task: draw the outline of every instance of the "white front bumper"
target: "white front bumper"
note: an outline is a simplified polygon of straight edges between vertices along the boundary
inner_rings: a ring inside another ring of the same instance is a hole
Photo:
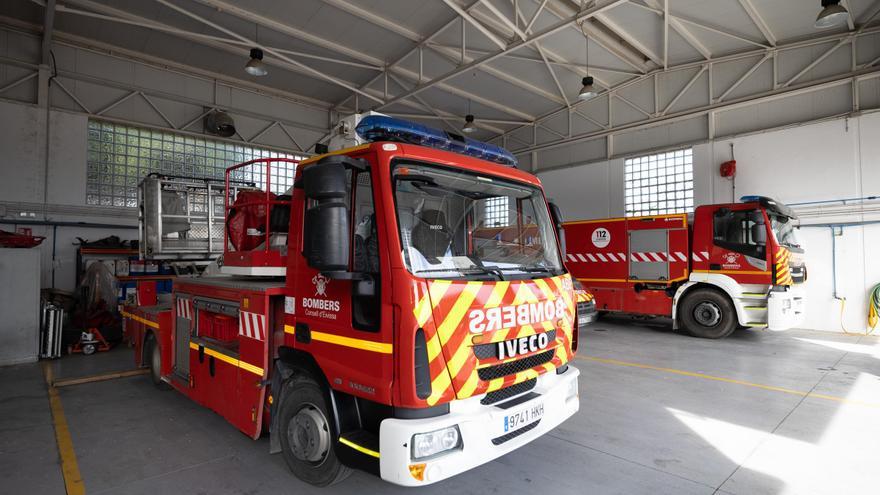
[[[579,410],[579,399],[577,391],[579,371],[570,365],[566,372],[560,375],[550,372],[540,376],[532,392],[539,395],[506,410],[495,405],[485,406],[479,403],[482,396],[451,402],[449,414],[432,418],[411,420],[395,419],[383,420],[380,427],[380,474],[382,479],[392,483],[408,486],[424,486],[450,477],[491,461],[524,445],[553,429]],[[411,441],[414,434],[433,431],[458,424],[461,434],[463,448],[432,459],[415,461],[411,459]],[[492,440],[504,435],[504,417],[516,411],[532,408],[543,403],[544,414],[535,428],[499,445],[493,445]],[[425,462],[424,481],[419,481],[411,475],[409,465]]]
[[[790,329],[800,326],[804,322],[805,316],[805,293],[800,286],[793,286],[790,290],[782,292],[771,291],[768,297],[767,307],[768,311],[768,329],[777,331]]]

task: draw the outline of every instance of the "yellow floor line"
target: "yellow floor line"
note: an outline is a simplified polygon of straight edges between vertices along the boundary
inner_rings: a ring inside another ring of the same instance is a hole
[[[50,405],[56,437],[57,446],[61,461],[61,467],[67,495],[85,495],[84,484],[79,470],[78,463],[58,391],[53,385],[52,371],[49,363],[43,362],[43,368],[44,376],[46,380]]]
[[[803,397],[807,397],[832,401],[875,408],[880,408],[880,403],[872,403],[852,400],[845,398],[811,392],[807,392],[790,389],[729,378],[715,376],[706,374],[650,365],[589,356],[576,356],[577,359],[602,363],[664,372],[674,374],[745,386]]]

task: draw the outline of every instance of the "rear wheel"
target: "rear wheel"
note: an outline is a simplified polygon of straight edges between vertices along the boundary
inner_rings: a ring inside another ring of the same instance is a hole
[[[736,313],[733,305],[726,296],[712,289],[700,288],[689,292],[685,297],[678,312],[683,328],[696,337],[718,339],[726,337],[736,329],[738,324]]]
[[[161,350],[154,336],[151,334],[146,341],[146,356],[148,357],[149,361],[150,376],[151,380],[156,387],[162,389],[168,389],[169,387],[167,383],[162,380],[161,373]]]
[[[334,451],[335,430],[324,393],[319,384],[306,375],[295,375],[287,386],[279,410],[279,430],[282,452],[290,470],[300,479],[316,486],[327,486],[340,482],[350,475],[351,470],[340,462]]]

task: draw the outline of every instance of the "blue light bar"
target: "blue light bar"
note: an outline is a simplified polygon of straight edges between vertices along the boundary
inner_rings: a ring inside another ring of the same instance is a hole
[[[372,115],[362,119],[356,128],[357,134],[369,142],[384,141],[391,141],[419,145],[458,153],[513,167],[517,167],[517,160],[510,152],[503,148],[489,143],[479,141],[405,120],[386,116]]]

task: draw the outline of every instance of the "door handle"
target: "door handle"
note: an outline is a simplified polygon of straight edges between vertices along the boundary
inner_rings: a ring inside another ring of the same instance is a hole
[[[215,377],[215,359],[212,355],[209,358],[209,373],[211,377]]]

